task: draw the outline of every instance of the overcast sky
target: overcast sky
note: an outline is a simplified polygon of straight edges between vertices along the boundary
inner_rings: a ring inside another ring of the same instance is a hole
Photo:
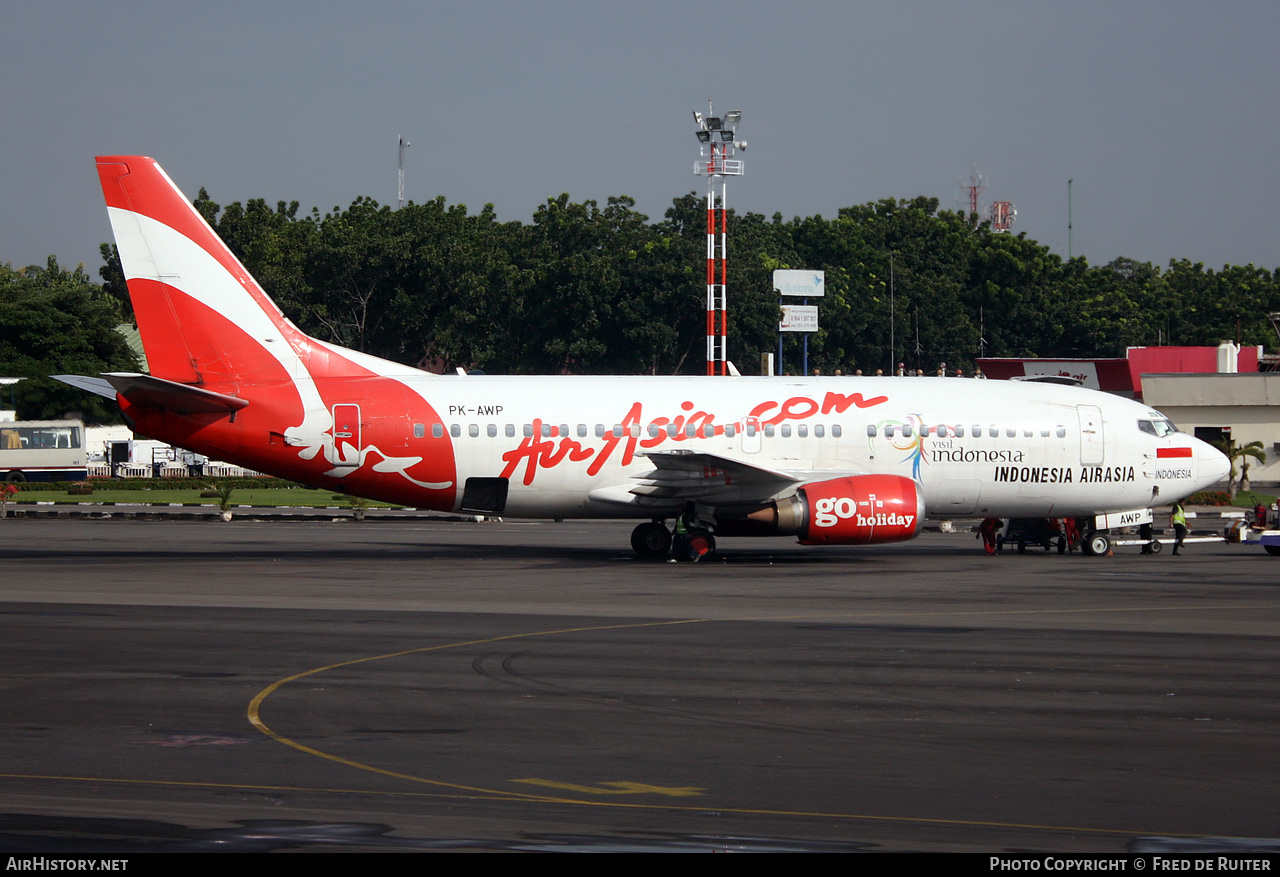
[[[988,180],[982,201],[1009,200],[1019,210],[1015,230],[1067,255],[1068,179],[1073,179],[1073,251],[1096,265],[1123,256],[1164,265],[1171,259],[1280,267],[1276,242],[1279,4],[1272,2],[731,2],[376,2],[117,2],[101,4],[0,0],[5,48],[0,53],[0,262],[41,264],[50,253],[98,272],[98,244],[111,236],[92,162],[94,154],[147,154],[157,158],[189,197],[203,186],[219,204],[258,197],[329,209],[362,195],[395,204],[397,136],[408,137],[407,195],[418,202],[440,195],[476,210],[491,201],[502,219],[528,221],[539,203],[566,191],[575,201],[630,194],[642,212],[659,219],[674,197],[706,187],[691,171],[698,152],[692,111],[740,109],[747,172],[728,186],[731,207],[767,214],[833,216],[840,207],[891,197],[933,196],[948,210],[964,204],[961,185],[976,167]]]

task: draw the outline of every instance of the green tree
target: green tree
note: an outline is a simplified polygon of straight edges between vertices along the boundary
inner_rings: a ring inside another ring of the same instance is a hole
[[[16,386],[15,396],[20,419],[52,419],[78,415],[90,422],[118,422],[119,416],[114,405],[47,377],[53,374],[95,375],[108,371],[136,371],[139,367],[136,357],[116,328],[123,318],[117,300],[93,283],[82,268],[65,269],[51,256],[45,267],[32,266],[18,271],[7,264],[0,266],[0,324],[6,328],[0,335],[0,375],[29,378]]]
[[[221,208],[201,189],[195,206],[299,327],[313,335],[386,358],[437,369],[481,366],[496,372],[702,373],[705,338],[706,205],[695,192],[676,198],[658,223],[638,213],[627,196],[577,203],[564,194],[541,205],[529,222],[498,223],[491,204],[475,215],[440,198],[394,210],[362,197],[345,209],[299,215],[297,202],[270,207],[259,198]],[[1066,262],[1026,236],[999,233],[956,212],[939,211],[937,198],[882,199],[841,209],[833,219],[729,214],[729,356],[749,372],[758,352],[775,349],[779,314],[770,272],[781,267],[825,270],[828,294],[820,304],[821,329],[810,338],[810,363],[824,371],[891,368],[899,361],[931,372],[939,362],[969,370],[978,355],[1067,357],[1120,356],[1129,345],[1158,343],[1213,344],[1227,337],[1258,345],[1272,340],[1265,314],[1280,310],[1280,286],[1275,273],[1249,265],[1207,270],[1200,264],[1176,259],[1165,272],[1125,257],[1098,267],[1079,257]],[[127,304],[114,248],[103,246],[105,293]]]
[[[1232,439],[1225,439],[1212,443],[1227,456],[1231,465],[1228,484],[1228,493],[1233,501],[1236,497],[1239,489],[1249,491],[1248,472],[1250,458],[1264,464],[1266,460],[1263,442],[1259,441],[1253,441],[1244,446]],[[1237,486],[1237,461],[1241,466],[1239,486]]]

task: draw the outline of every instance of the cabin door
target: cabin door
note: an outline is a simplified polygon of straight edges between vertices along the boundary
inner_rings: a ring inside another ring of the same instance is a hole
[[[1082,465],[1101,465],[1104,461],[1104,449],[1105,445],[1104,424],[1100,407],[1092,405],[1077,405],[1080,431],[1080,461]]]
[[[333,421],[333,430],[335,453],[334,466],[355,467],[360,466],[361,450],[361,429],[359,404],[337,404],[332,407]]]

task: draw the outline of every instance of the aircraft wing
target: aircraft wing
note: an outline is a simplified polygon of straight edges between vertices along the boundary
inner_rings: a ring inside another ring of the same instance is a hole
[[[589,500],[598,504],[672,508],[691,501],[717,505],[762,503],[779,495],[785,495],[806,482],[849,475],[864,474],[864,470],[846,470],[774,469],[715,454],[686,450],[644,453],[655,469],[634,476],[637,483],[592,491]]]

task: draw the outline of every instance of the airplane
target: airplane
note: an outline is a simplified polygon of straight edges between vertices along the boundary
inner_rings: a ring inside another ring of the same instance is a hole
[[[1106,527],[1151,520],[1151,508],[1216,484],[1230,468],[1220,451],[1177,430],[1167,417],[1141,403],[1077,386],[925,377],[547,376],[436,375],[309,337],[286,317],[153,159],[141,156],[97,157],[97,169],[151,373],[64,378],[115,400],[136,433],[272,475],[375,500],[450,513],[547,519],[638,518],[631,545],[641,558],[663,558],[672,550],[673,530],[691,546],[691,559],[714,550],[717,536],[791,535],[804,545],[861,545],[904,542],[920,534],[925,517],[1088,517],[1085,553],[1107,553]]]

